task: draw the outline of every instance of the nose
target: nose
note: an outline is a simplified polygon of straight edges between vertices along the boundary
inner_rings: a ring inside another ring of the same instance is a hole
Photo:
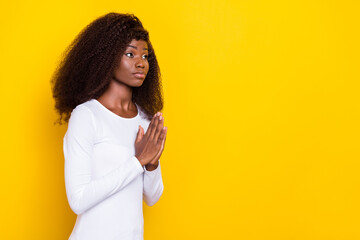
[[[136,64],[136,67],[143,68],[145,67],[145,63],[144,62],[145,60],[141,58],[139,60],[138,58],[135,64]]]

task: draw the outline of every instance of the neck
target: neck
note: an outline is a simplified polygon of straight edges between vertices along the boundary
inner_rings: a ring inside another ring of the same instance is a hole
[[[111,81],[108,88],[104,93],[104,94],[99,97],[98,100],[105,104],[107,106],[111,108],[113,108],[122,109],[126,111],[132,109],[132,88],[119,82],[112,80]]]

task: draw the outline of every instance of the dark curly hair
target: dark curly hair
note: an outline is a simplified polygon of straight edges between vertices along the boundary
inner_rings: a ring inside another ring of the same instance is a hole
[[[56,121],[60,124],[69,120],[72,110],[78,105],[91,99],[100,97],[108,87],[114,70],[118,62],[126,49],[126,47],[133,39],[146,41],[148,45],[148,54],[149,70],[143,83],[140,87],[134,87],[132,93],[132,101],[140,106],[150,120],[157,111],[158,113],[163,107],[162,86],[160,76],[160,71],[154,50],[149,39],[149,33],[144,28],[140,20],[132,14],[122,14],[111,12],[95,20],[84,28],[67,48],[63,54],[64,56],[51,79],[52,89],[53,96],[55,100],[55,108],[61,117]]]

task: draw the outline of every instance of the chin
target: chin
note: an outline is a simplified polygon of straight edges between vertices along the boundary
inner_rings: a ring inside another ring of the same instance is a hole
[[[134,84],[133,87],[141,87],[142,86],[144,81],[142,80],[140,81],[139,82],[139,83]]]

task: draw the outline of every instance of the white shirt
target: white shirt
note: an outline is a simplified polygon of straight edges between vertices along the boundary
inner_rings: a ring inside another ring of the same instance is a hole
[[[143,198],[147,205],[152,206],[158,201],[163,191],[163,185],[160,164],[154,171],[148,171],[143,167],[135,156],[135,148],[134,144],[138,130],[139,124],[143,127],[145,133],[149,125],[150,121],[146,119],[141,107],[137,105],[138,113],[136,117],[130,118],[123,118],[112,112],[94,98],[77,106],[72,112],[69,120],[67,132],[64,137],[63,147],[65,160],[65,181],[66,193],[70,207],[78,216],[69,240],[143,240],[143,207],[142,202]]]

